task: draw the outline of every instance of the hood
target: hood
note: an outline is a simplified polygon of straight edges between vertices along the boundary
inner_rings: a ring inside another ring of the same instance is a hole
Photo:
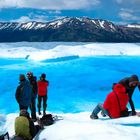
[[[138,81],[139,81],[138,76],[137,75],[133,75],[129,78],[129,82]]]
[[[117,93],[126,93],[126,91],[125,87],[121,84],[115,84],[113,89],[115,89],[113,90]]]
[[[29,83],[26,79],[25,80],[18,82],[22,85],[27,85]]]

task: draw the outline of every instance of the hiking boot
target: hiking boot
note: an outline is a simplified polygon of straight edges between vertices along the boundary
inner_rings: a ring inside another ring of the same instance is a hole
[[[98,119],[98,116],[96,115],[97,116],[91,115],[90,114],[90,118],[93,119]]]
[[[46,115],[46,112],[43,112],[43,115]]]
[[[101,115],[104,117],[106,117],[106,115],[102,112],[104,111],[101,111]]]
[[[136,115],[136,111],[132,111],[132,116],[135,116]]]

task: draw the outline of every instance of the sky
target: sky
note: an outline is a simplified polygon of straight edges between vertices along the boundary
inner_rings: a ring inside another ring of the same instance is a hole
[[[85,17],[103,19],[111,21],[115,23],[121,24],[132,23],[140,23],[140,0],[0,0],[0,21],[3,22],[7,21],[10,22],[21,22],[36,21],[47,22],[51,20],[54,20],[65,17]]]

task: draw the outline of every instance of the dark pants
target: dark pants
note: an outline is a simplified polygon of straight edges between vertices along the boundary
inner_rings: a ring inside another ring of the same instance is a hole
[[[24,109],[27,110],[28,110],[28,106],[24,106],[20,104],[19,105],[20,110]]]
[[[35,134],[34,137],[41,129],[42,128],[38,125],[35,125]]]
[[[38,110],[40,113],[42,98],[43,100],[43,112],[45,112],[47,107],[47,95],[45,96],[39,96],[38,94]]]
[[[32,119],[36,119],[36,100],[37,99],[33,98],[31,100],[30,111],[31,109],[31,117]]]

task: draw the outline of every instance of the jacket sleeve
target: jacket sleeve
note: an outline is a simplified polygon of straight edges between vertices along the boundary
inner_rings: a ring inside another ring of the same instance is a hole
[[[110,98],[108,94],[106,99],[107,100],[105,100],[103,105],[104,109],[108,110],[110,107]]]
[[[21,86],[18,86],[16,90],[15,97],[18,103],[19,103],[20,99]]]

